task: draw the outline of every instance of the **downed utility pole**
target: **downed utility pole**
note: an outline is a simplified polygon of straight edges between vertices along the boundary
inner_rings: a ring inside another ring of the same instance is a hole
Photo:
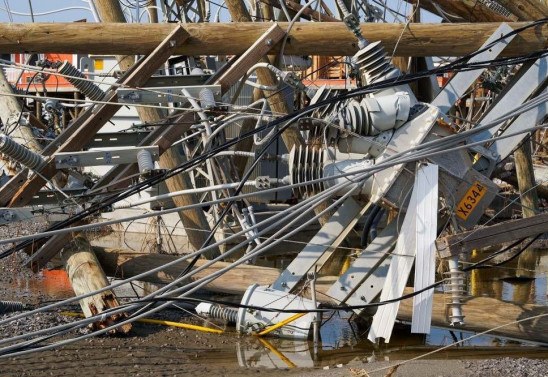
[[[468,314],[466,324],[452,329],[461,329],[465,331],[484,331],[497,326],[502,326],[490,334],[546,343],[548,342],[548,317],[541,318],[527,323],[507,325],[514,321],[540,314],[545,312],[545,307],[537,305],[527,304],[518,305],[492,298],[484,297],[471,297],[465,299],[466,309]],[[93,247],[97,257],[105,269],[106,275],[128,278],[177,259],[178,256],[154,254],[139,254],[128,250]],[[242,295],[250,285],[257,283],[263,285],[267,285],[271,283],[279,276],[280,270],[274,268],[245,265],[239,265],[208,284],[206,287],[209,291]],[[436,292],[434,296],[432,324],[436,326],[447,327],[447,307],[445,294]],[[172,282],[174,277],[178,276],[181,269],[188,265],[188,261],[182,261],[180,265],[172,266],[155,274],[147,276],[142,280],[154,283],[166,284]],[[324,276],[318,280],[317,285],[320,300],[332,302],[327,293],[332,283],[338,277]],[[413,309],[413,300],[402,300],[398,312],[398,319],[410,322]],[[189,278],[196,280],[210,275],[230,264],[225,262],[217,262]],[[405,288],[404,294],[412,294],[413,288]],[[203,266],[206,261],[198,261],[196,268]]]
[[[84,236],[79,235],[72,240],[61,252],[62,259],[75,295],[79,296],[102,289],[110,285],[108,280],[91,247],[88,240]],[[108,290],[82,299],[79,302],[85,317],[89,317],[103,313],[104,311],[120,306],[112,290]],[[128,316],[124,313],[107,316],[106,318],[94,323],[94,329],[101,329],[114,325],[117,321],[122,320]],[[112,333],[120,333],[127,334],[131,329],[132,325],[129,322],[113,330]]]
[[[241,55],[272,25],[260,22],[246,23],[229,23],[205,23],[176,26],[172,24],[116,24],[74,23],[0,24],[0,49],[6,53],[15,53],[32,51],[92,54],[147,54],[153,51],[174,28],[182,26],[189,36],[187,43],[175,47],[172,53],[191,56],[204,55]],[[397,46],[397,56],[463,56],[478,50],[486,39],[501,25],[495,22],[467,24],[393,24],[367,23],[361,25],[361,33],[369,40],[379,41],[387,51],[391,51]],[[355,38],[343,23],[330,22],[326,23],[304,23],[296,25],[290,30],[284,53],[290,55],[318,55],[347,56],[354,55],[358,49]],[[548,25],[544,24],[524,30],[506,48],[500,56],[516,56],[547,49]],[[507,23],[514,30],[529,25],[522,23]],[[286,31],[289,23],[278,23]],[[112,35],[123,35],[125,38],[113,38]],[[327,37],[330,43],[324,43]],[[277,47],[273,52],[279,52]]]
[[[190,210],[178,212],[188,238],[191,247],[193,251],[199,250],[205,243],[208,235],[211,229],[204,213],[202,209],[198,208]],[[120,4],[117,0],[94,0],[95,6],[100,17],[103,22],[125,23],[126,20],[122,10]],[[145,107],[137,107],[137,111],[140,119],[143,123],[157,124],[162,121],[165,116],[160,109]],[[191,181],[186,173],[181,173],[165,181],[170,192],[186,190],[193,188]],[[166,152],[161,154],[159,163],[162,169],[173,169],[182,163],[174,152],[168,149]],[[197,198],[195,194],[188,194],[172,198],[176,206],[183,206],[195,204],[198,202]],[[121,70],[125,71],[131,68],[135,63],[135,57],[126,55],[117,55],[116,58]],[[206,258],[210,259],[220,255],[220,249],[216,248],[204,254]]]

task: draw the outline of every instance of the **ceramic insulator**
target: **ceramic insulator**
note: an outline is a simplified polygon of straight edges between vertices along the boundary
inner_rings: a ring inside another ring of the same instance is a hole
[[[64,75],[67,75],[66,79],[75,87],[87,97],[92,100],[96,101],[102,99],[105,93],[95,84],[89,81],[81,80],[79,79],[85,79],[85,76],[75,67],[67,61],[66,61],[59,67],[58,72]]]

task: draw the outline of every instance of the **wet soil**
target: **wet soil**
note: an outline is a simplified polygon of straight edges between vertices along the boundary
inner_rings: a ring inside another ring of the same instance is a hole
[[[162,326],[137,323],[128,336],[99,336],[54,349],[13,357],[0,358],[0,376],[248,376],[252,375],[277,376],[348,376],[352,377],[363,376],[512,376],[548,376],[548,348],[536,347],[491,339],[485,344],[472,344],[433,354],[427,358],[406,363],[394,369],[394,365],[434,350],[436,346],[423,337],[416,338],[400,328],[400,340],[397,335],[390,345],[379,346],[346,342],[320,345],[318,352],[313,352],[314,346],[308,342],[295,342],[272,339],[261,340],[250,336],[240,336],[230,331],[220,335]],[[61,283],[51,286],[51,277],[46,279],[41,275],[34,275],[20,265],[25,256],[18,254],[0,261],[0,300],[22,301],[27,304],[38,305],[67,296],[71,290]],[[0,341],[20,334],[74,321],[56,310],[0,325]],[[167,311],[159,314],[157,318],[205,325],[201,321],[182,311]],[[47,340],[45,344],[89,333],[87,329],[74,331],[59,338]],[[78,311],[78,306],[62,309]],[[0,320],[9,317],[5,314]]]
[[[376,347],[351,344],[342,344],[337,347],[321,347],[314,356],[312,343],[272,339],[260,340],[254,337],[237,335],[229,329],[223,334],[210,334],[177,328],[136,323],[129,336],[100,336],[51,350],[0,359],[0,376],[222,376],[248,376],[253,375],[276,376],[282,375],[297,376],[351,376],[513,376],[548,376],[548,349],[517,345],[503,349],[510,357],[482,360],[494,355],[493,347],[468,347],[437,353],[424,360],[413,361],[394,369],[393,365],[433,350],[436,347],[411,345],[409,334],[405,334],[391,346]],[[0,327],[0,339],[5,339],[22,333],[73,321],[72,317],[62,316],[58,310],[14,321]],[[4,277],[0,286],[0,297],[37,303],[57,299],[50,294],[42,291],[26,290],[16,283],[16,279]],[[160,313],[157,318],[205,325],[201,321],[184,312],[172,310]],[[90,330],[77,330],[57,340],[66,339],[88,333]],[[520,358],[525,354],[534,359]],[[35,287],[31,284],[23,287]]]

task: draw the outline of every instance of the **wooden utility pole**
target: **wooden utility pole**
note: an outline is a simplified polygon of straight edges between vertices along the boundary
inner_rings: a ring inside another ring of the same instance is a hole
[[[61,257],[65,265],[66,270],[73,289],[77,296],[87,294],[104,288],[110,285],[108,280],[91,247],[88,240],[84,236],[80,235],[72,240],[61,252]],[[119,306],[118,301],[112,291],[108,290],[82,299],[79,302],[85,317],[90,317],[101,313],[108,309],[114,308]],[[125,318],[126,314],[115,314],[95,323],[94,326],[97,329],[105,328],[114,324],[121,319]],[[115,329],[112,333],[128,333],[131,329],[131,324],[125,324]]]
[[[118,0],[93,0],[98,14],[102,22],[107,23],[126,23],[126,20]],[[140,119],[143,123],[152,123],[154,124],[160,121],[164,116],[160,109],[140,107],[137,107],[137,111]],[[135,63],[135,57],[132,55],[116,55],[116,57],[120,70],[126,71],[132,67]]]
[[[146,5],[149,17],[149,22],[152,23],[159,23],[158,10],[156,6],[156,0],[148,0],[148,1],[147,5]]]
[[[531,142],[529,138],[526,138],[518,149],[514,153],[515,164],[521,203],[522,207],[522,218],[528,218],[539,214],[539,202],[536,188],[535,177],[533,166]],[[516,277],[525,277],[530,278],[534,273],[530,272],[535,269],[536,262],[539,256],[533,248],[528,248],[519,256]]]
[[[206,242],[211,229],[203,211],[199,209],[180,211],[179,215],[184,227],[191,246],[194,250],[198,250],[204,246]],[[170,192],[174,192],[193,187],[188,174],[181,173],[166,180],[165,182]],[[179,157],[175,146],[166,150],[160,157],[160,166],[167,169],[171,169],[180,165],[185,162]],[[177,207],[184,206],[198,203],[198,198],[194,193],[187,195],[179,195],[171,198]],[[212,259],[220,255],[220,250],[216,247],[211,250],[204,253],[204,257],[208,259]],[[215,237],[213,237],[211,243],[215,242]]]
[[[276,115],[283,115],[288,114],[293,111],[288,106],[284,97],[281,91],[263,91],[264,96],[267,100],[271,111]],[[252,22],[251,17],[242,0],[227,0],[226,4],[234,22]],[[277,86],[278,80],[273,72],[265,68],[258,68],[256,71],[258,83],[267,86]],[[297,130],[289,128],[281,135],[288,150],[290,150],[293,146],[302,144],[302,138]],[[241,133],[249,132],[255,123],[245,122],[242,126]],[[263,57],[260,62],[271,63],[267,57]],[[248,145],[240,145],[239,148],[248,147]],[[237,167],[240,171],[241,166]]]
[[[14,93],[10,84],[7,80],[2,69],[0,69],[0,93],[7,93],[4,95],[0,96],[0,118],[4,126],[4,130],[12,130],[10,136],[18,143],[26,147],[33,152],[41,154],[43,148],[36,139],[31,127],[36,127],[46,131],[47,127],[40,122],[34,115],[29,113],[26,122],[25,120],[22,106],[18,98],[10,95]],[[66,174],[59,174],[52,178],[56,185],[62,188],[66,183]]]
[[[465,325],[457,328],[467,331],[480,332],[500,326],[492,335],[499,335],[519,339],[548,343],[548,317],[541,318],[528,322],[510,324],[517,320],[545,313],[545,307],[537,305],[525,304],[518,305],[488,297],[472,297],[466,299],[464,308],[467,320]],[[120,277],[128,278],[175,260],[178,256],[166,255],[136,254],[129,250],[98,248],[94,249],[107,274]],[[278,278],[280,271],[273,268],[244,265],[240,265],[228,271],[207,285],[207,289],[211,291],[238,295],[242,295],[251,284],[270,285]],[[448,327],[446,298],[444,293],[436,292],[434,296],[432,322],[434,326]],[[187,266],[188,262],[184,261],[179,264],[163,270],[157,273],[146,277],[146,281],[165,284],[173,281],[174,276],[178,276],[178,272]],[[326,293],[337,278],[336,276],[323,276],[318,281],[316,286],[319,293],[318,298],[324,302],[333,302]],[[411,321],[413,309],[413,300],[402,300],[399,307],[398,318],[405,321]],[[217,262],[189,278],[193,281],[210,275],[229,264],[222,262]],[[405,288],[404,295],[413,293],[413,288]],[[203,266],[203,262],[199,261],[195,267]]]
[[[192,251],[199,250],[204,244],[211,229],[208,223],[204,213],[200,208],[178,213],[187,234]],[[100,18],[104,22],[125,23],[126,21],[118,0],[94,0],[95,5]],[[139,117],[142,122],[156,124],[162,121],[165,115],[160,109],[141,107],[137,107]],[[190,181],[186,175],[181,175],[170,178],[166,183],[171,192],[191,189],[193,187]],[[159,165],[165,169],[171,169],[176,167],[181,163],[175,154],[168,150],[160,158]],[[116,56],[120,69],[125,71],[131,68],[135,62],[134,56],[120,55]],[[194,195],[185,195],[174,198],[174,202],[179,206],[185,205],[196,204],[197,201]],[[211,259],[221,254],[218,248],[209,252],[205,256]]]
[[[476,0],[438,0],[434,1],[426,0],[406,0],[407,2],[425,9],[434,14],[439,14],[439,7],[448,14],[452,22],[496,22],[517,21],[516,17],[507,17],[502,15]],[[509,1],[514,2],[514,0]],[[502,1],[497,2],[502,3]]]
[[[42,149],[41,145],[36,140],[32,131],[31,125],[20,121],[23,119],[22,108],[21,104],[18,98],[10,95],[13,94],[13,90],[6,78],[2,69],[0,69],[0,92],[7,94],[0,97],[0,118],[4,126],[4,130],[13,130],[10,136],[18,143],[25,146],[30,150],[40,154]]]
[[[49,52],[95,54],[147,54],[154,50],[173,29],[180,26],[169,23],[155,24],[42,23],[30,24],[20,24],[0,23],[0,50],[6,53],[37,52]],[[404,25],[400,24],[366,23],[361,25],[361,30],[365,38],[371,41],[380,41],[387,51],[392,51],[397,43],[397,54],[403,56],[462,56],[478,50],[499,26],[497,22],[467,24],[461,23],[431,24],[425,23]],[[176,47],[172,53],[191,56],[206,55],[241,55],[272,25],[259,22],[228,23],[187,23],[183,27],[189,35],[188,43]],[[310,23],[300,23],[291,29],[284,53],[288,55],[298,55],[351,56],[358,51],[356,39],[343,23],[335,22]],[[547,49],[548,25],[544,24],[523,31],[506,47],[500,56],[516,56]],[[528,24],[510,22],[509,26],[515,30]],[[278,23],[282,29],[287,30],[288,23]],[[275,46],[273,53],[279,52],[279,47]]]
[[[531,20],[536,20],[548,17],[548,5],[538,0],[496,0],[503,6],[516,16],[520,21]]]
[[[533,167],[531,143],[528,137],[514,153],[517,177],[523,216],[525,218],[534,216],[539,213],[539,202],[537,192],[536,190],[535,175]]]

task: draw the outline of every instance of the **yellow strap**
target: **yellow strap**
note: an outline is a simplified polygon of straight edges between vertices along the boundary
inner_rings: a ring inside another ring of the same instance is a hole
[[[142,318],[135,321],[142,323],[156,324],[169,326],[205,332],[220,334],[224,332],[223,330],[215,329],[196,325],[186,324],[185,323],[160,320]],[[69,312],[61,312],[62,315],[76,317],[81,317],[85,316],[81,313]]]
[[[263,336],[279,328],[284,326],[289,323],[303,316],[308,313],[298,313],[284,320],[279,322],[276,324],[271,326],[256,334],[255,335],[259,336]]]

